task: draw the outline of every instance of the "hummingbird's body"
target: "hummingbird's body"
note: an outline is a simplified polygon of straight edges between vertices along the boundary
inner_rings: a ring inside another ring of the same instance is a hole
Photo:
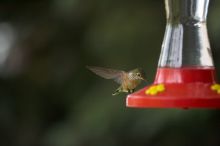
[[[90,66],[87,66],[88,70],[89,69],[96,74],[106,79],[112,79],[121,85],[119,87],[112,95],[116,95],[120,93],[121,92],[131,93],[135,91],[133,90],[140,84],[142,80],[146,80],[144,78],[144,74],[142,70],[140,69],[135,69],[128,72],[123,71],[119,70],[110,69],[106,68]]]

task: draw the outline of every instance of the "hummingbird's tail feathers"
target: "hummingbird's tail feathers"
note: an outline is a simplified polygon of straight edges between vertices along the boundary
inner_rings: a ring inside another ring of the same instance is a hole
[[[136,90],[134,89],[130,89],[128,92],[129,94],[134,92]]]
[[[129,90],[123,89],[123,87],[121,85],[120,87],[116,89],[114,93],[112,95],[114,96],[119,94],[123,92],[126,93],[133,93],[134,91],[134,89]]]
[[[119,89],[117,89],[112,95],[114,96],[120,94],[121,90]]]
[[[121,78],[123,71],[119,70],[112,69],[100,67],[92,66],[86,66],[86,68],[87,68],[91,71],[97,75],[106,79],[113,79],[117,82],[119,83],[121,82]]]
[[[121,86],[119,87],[118,87],[112,95],[114,96],[120,94],[122,91],[122,86]]]
[[[118,95],[120,92],[115,92],[111,94],[113,95],[112,96]]]

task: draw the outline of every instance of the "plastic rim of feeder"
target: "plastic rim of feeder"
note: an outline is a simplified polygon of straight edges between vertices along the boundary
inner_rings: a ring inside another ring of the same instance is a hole
[[[167,19],[166,29],[156,76],[153,84],[127,96],[126,103],[128,107],[145,108],[220,108],[220,85],[216,83],[215,72],[215,68],[213,64],[212,56],[207,33],[206,19],[208,8],[209,0],[169,0],[165,0]]]

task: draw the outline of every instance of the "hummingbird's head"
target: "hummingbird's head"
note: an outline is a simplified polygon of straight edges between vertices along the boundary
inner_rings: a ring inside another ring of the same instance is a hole
[[[129,73],[129,77],[130,75],[131,79],[138,80],[142,80],[146,81],[145,76],[145,75],[144,71],[140,68],[135,68],[137,69],[131,70]]]

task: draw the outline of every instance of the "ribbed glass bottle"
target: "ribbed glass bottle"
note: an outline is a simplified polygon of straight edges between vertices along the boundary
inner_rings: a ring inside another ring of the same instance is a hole
[[[159,67],[171,67],[175,68],[184,67],[213,67],[213,63],[211,51],[207,32],[206,19],[207,14],[208,10],[209,0],[165,0],[166,13],[166,17],[167,21],[165,34],[162,46],[162,49],[159,62]]]

